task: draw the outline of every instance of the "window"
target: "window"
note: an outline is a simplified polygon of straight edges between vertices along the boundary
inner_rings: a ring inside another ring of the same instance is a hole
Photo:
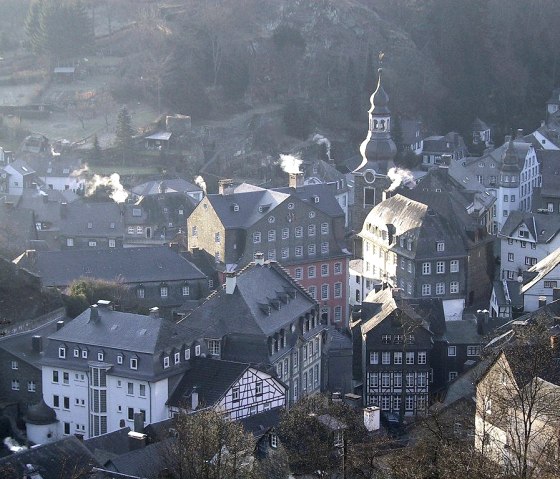
[[[74,246],[74,242],[73,238],[67,238],[66,242],[67,246],[68,247],[72,247]]]
[[[451,260],[450,265],[450,272],[452,273],[459,272],[459,260]]]
[[[381,396],[381,409],[384,410],[389,410],[390,408],[390,396],[388,396],[384,395],[386,396]]]
[[[186,360],[190,360],[190,348],[186,348],[184,352],[184,359]]]
[[[529,257],[525,257],[525,265],[535,265],[537,262],[537,258]]]
[[[82,352],[82,359],[87,359],[88,357],[88,351],[87,349],[83,349]]]
[[[220,243],[221,241],[221,237],[220,232],[215,232],[214,238],[215,243]]]
[[[196,237],[198,235],[197,226],[195,225],[193,225],[191,229],[191,236]]]
[[[108,244],[110,248],[114,248],[116,245],[116,244],[114,239],[109,239],[109,240]]]
[[[402,364],[402,352],[394,352],[393,358],[394,364],[398,365]]]
[[[329,243],[327,242],[322,242],[321,245],[321,254],[328,254],[329,250]]]
[[[448,356],[452,357],[456,356],[456,346],[448,346]]]
[[[67,372],[63,372],[63,384],[69,384],[69,373]]]
[[[277,448],[278,442],[278,438],[276,434],[272,433],[271,435],[270,433],[270,446],[273,448]]]
[[[88,243],[89,247],[96,247],[97,244],[96,241],[91,241],[91,239]]]
[[[308,278],[315,278],[316,276],[316,266],[309,266],[308,269]]]
[[[276,231],[274,230],[269,230],[268,233],[268,240],[269,242],[273,242],[276,241]]]
[[[257,381],[255,385],[255,393],[258,397],[259,396],[263,394],[263,381]]]
[[[383,344],[391,344],[391,335],[382,335],[381,340]]]
[[[232,388],[232,401],[236,402],[240,400],[240,392],[239,387],[236,386]]]
[[[480,353],[480,346],[467,346],[467,356],[478,356]]]
[[[394,387],[399,388],[403,387],[402,386],[402,373],[398,372],[400,373],[395,372],[393,376]]]
[[[59,347],[58,354],[59,358],[64,359],[66,358],[66,347]]]
[[[16,361],[11,361],[11,369],[13,370],[17,370],[18,368],[18,362]]]
[[[308,245],[308,254],[311,255],[315,255],[316,253],[316,245],[312,243]]]
[[[134,408],[129,407],[127,410],[128,415],[127,413],[128,420],[133,420],[134,418]]]
[[[134,393],[134,383],[130,382],[128,382],[127,387],[127,394],[129,395],[133,395]]]
[[[58,383],[59,381],[59,371],[57,370],[53,370],[52,373],[52,382],[54,383]]]
[[[145,297],[145,289],[143,287],[139,287],[137,290],[137,297],[140,299],[144,299]]]
[[[444,274],[445,272],[445,262],[443,261],[438,261],[436,264],[436,274]]]
[[[302,238],[303,236],[303,228],[302,226],[299,226],[295,227],[295,237],[298,238]]]
[[[303,268],[299,267],[297,269],[296,267],[294,273],[295,279],[300,280],[303,278]],[[310,275],[309,277],[311,277]]]
[[[281,250],[281,258],[283,259],[287,259],[289,256],[289,248],[287,247],[283,247]]]
[[[423,284],[422,287],[422,296],[427,296],[431,295],[431,285],[429,284]]]
[[[557,281],[544,281],[544,287],[547,288],[556,288],[557,286]]]
[[[391,353],[389,352],[382,352],[382,364],[387,365],[391,363]]]
[[[201,346],[200,345],[196,345],[195,348],[195,356],[200,356],[201,348]]]
[[[18,379],[13,379],[11,382],[11,389],[17,391],[19,391],[20,387],[20,383]]]
[[[174,364],[179,364],[180,362],[180,352],[176,352],[174,355]]]
[[[424,262],[422,265],[422,273],[423,275],[427,275],[431,274],[431,263],[429,262]]]
[[[103,361],[104,359],[104,353],[102,352],[98,352],[97,359],[99,361]]]
[[[506,217],[507,217],[509,213],[508,210],[503,210],[503,216]]]
[[[168,287],[166,286],[161,286],[160,289],[160,295],[162,298],[166,298],[168,295]]]
[[[337,298],[341,298],[342,296],[342,283],[340,282],[338,282],[334,284],[334,297]]]
[[[329,275],[329,265],[327,264],[322,264],[321,267],[321,276],[323,276],[324,277]]]
[[[407,271],[410,273],[412,273],[412,261],[409,260],[407,263]]]
[[[449,381],[453,381],[457,377],[458,373],[454,371],[450,371],[449,374]]]
[[[370,364],[378,364],[379,362],[379,353],[377,352],[370,352]]]
[[[451,294],[455,294],[459,293],[459,282],[454,281],[456,282],[450,282],[450,292]]]
[[[146,386],[144,384],[140,384],[139,387],[139,396],[141,397],[145,397],[146,395]]]
[[[136,358],[131,358],[130,361],[130,369],[136,370],[138,367],[138,359]]]
[[[509,201],[508,196],[509,195],[504,195],[503,200],[504,202],[508,202]]]
[[[426,364],[427,356],[427,355],[426,351],[419,351],[417,354],[417,360],[418,364]]]
[[[27,388],[28,392],[36,392],[36,385],[35,381],[31,380],[27,382]]]
[[[445,283],[441,282],[437,283],[435,289],[436,295],[444,295],[445,293]]]
[[[328,223],[322,223],[321,226],[321,234],[323,235],[327,235],[329,231],[329,227]]]
[[[214,356],[219,356],[220,354],[220,340],[217,340],[213,339],[208,341],[208,353]]]
[[[70,398],[65,396],[64,398],[63,396],[63,409],[68,410],[70,409]]]
[[[321,287],[321,299],[324,300],[328,300],[329,298],[329,285],[327,284],[322,284]]]
[[[414,364],[415,353],[413,352],[406,352],[406,364],[409,365]]]
[[[390,387],[390,373],[387,373],[383,372],[381,378],[381,386],[384,387]]]
[[[167,356],[163,358],[163,365],[164,369],[168,368],[170,365],[170,361],[168,356]]]
[[[439,252],[443,252],[445,249],[445,243],[442,241],[438,241],[436,244],[436,250]]]
[[[261,233],[258,231],[254,232],[253,233],[253,243],[257,244],[260,243],[261,243]]]
[[[276,260],[276,249],[270,249],[268,252],[268,259],[271,260]]]
[[[337,261],[334,265],[334,274],[341,274],[342,272],[342,263],[338,262]]]
[[[340,306],[335,306],[334,311],[334,321],[337,322],[341,321],[342,319],[342,307]]]
[[[296,246],[295,249],[295,255],[296,257],[300,257],[303,256],[303,247],[301,246]]]
[[[117,354],[117,364],[123,364],[123,357],[120,353],[118,356]]]
[[[57,395],[53,395],[53,407],[55,408],[59,408],[60,406],[59,396]]]
[[[289,228],[283,228],[282,231],[282,239],[288,239],[289,237]]]
[[[520,241],[521,245],[522,248],[526,248],[526,243],[527,245],[526,241]]]

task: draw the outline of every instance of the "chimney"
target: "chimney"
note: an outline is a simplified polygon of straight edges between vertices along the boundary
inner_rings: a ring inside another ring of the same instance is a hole
[[[96,305],[92,305],[90,308],[90,317],[88,323],[98,323],[99,321],[99,315],[98,306]]]
[[[366,429],[370,432],[376,431],[380,429],[380,411],[379,407],[375,406],[371,406],[364,409],[364,425]]]
[[[402,297],[402,292],[403,292],[402,288],[392,288],[391,292],[392,294],[392,298],[397,301],[401,299]]]
[[[236,273],[234,272],[226,272],[225,275],[225,286],[226,294],[230,295],[234,293],[236,286]]]
[[[56,327],[56,331],[58,331],[64,327],[65,322],[63,320],[59,320],[58,322],[57,320]]]
[[[129,445],[129,449],[132,451],[140,449],[145,447],[147,435],[143,433],[139,433],[135,431],[129,431],[128,435]],[[135,414],[140,414],[139,412]]]
[[[47,204],[49,199],[49,198],[48,194],[44,194],[43,196],[42,194],[43,203]]]
[[[254,258],[254,263],[257,265],[264,265],[264,253],[260,252],[256,252]]]
[[[65,219],[67,217],[68,205],[66,202],[62,202],[60,205],[60,214],[61,218]]]
[[[196,385],[194,386],[191,393],[191,410],[196,410],[199,404],[199,396]]]
[[[32,338],[32,350],[37,353],[41,353],[43,348],[42,347],[42,336],[38,335],[33,335]]]
[[[151,307],[149,311],[149,316],[156,319],[160,317],[159,312],[159,308],[157,307]]]
[[[304,175],[301,171],[297,173],[289,173],[289,187],[294,189],[300,187],[304,186]]]
[[[222,195],[227,195],[232,194],[233,190],[233,180],[231,179],[221,179],[223,180],[219,180],[218,185],[219,194]]]
[[[516,139],[522,139],[523,135],[523,129],[517,129],[517,132]]]
[[[546,296],[539,296],[538,299],[538,308],[542,308],[542,307],[546,306],[547,302],[547,300]]]
[[[143,413],[139,412],[135,412],[133,416],[134,423],[133,428],[134,426],[134,432],[142,434],[144,433],[144,417]]]
[[[97,305],[99,309],[101,309],[112,310],[113,308],[112,302],[109,300],[98,300]]]

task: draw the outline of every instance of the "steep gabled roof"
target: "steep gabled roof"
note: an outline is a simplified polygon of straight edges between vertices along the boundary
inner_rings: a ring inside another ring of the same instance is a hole
[[[155,180],[146,182],[136,186],[131,189],[131,192],[139,196],[146,196],[155,195],[163,193],[180,192],[178,193],[201,192],[203,189],[183,179],[177,178],[175,179]]]
[[[221,338],[227,335],[243,334],[255,337],[265,337],[274,332],[286,327],[299,317],[309,311],[316,305],[316,301],[275,261],[268,261],[261,265],[251,263],[235,277],[236,285],[234,292],[230,294],[223,288],[211,294],[202,305],[197,308],[181,322],[198,331],[203,338]]]
[[[543,244],[549,243],[557,236],[560,231],[560,216],[554,214],[525,212],[517,211],[512,211],[508,217],[499,234],[510,238],[522,224],[525,225],[533,237],[536,238],[538,243]]]
[[[335,196],[336,192],[336,183],[322,183],[320,184],[311,184],[300,186],[296,188],[285,187],[273,189],[275,191],[292,195],[309,204],[331,217],[335,217],[344,216],[344,212],[342,209]]]
[[[527,271],[530,273],[538,273],[530,281],[523,285],[521,292],[524,293],[526,292],[536,284],[547,276],[554,268],[560,264],[560,248],[550,254],[533,266]]]

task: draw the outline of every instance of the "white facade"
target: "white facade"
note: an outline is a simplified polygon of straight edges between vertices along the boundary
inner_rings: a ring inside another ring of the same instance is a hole
[[[75,193],[81,190],[84,190],[86,182],[83,178],[71,176],[51,176],[47,175],[41,177],[45,184],[47,188],[53,190],[62,191],[69,190]]]
[[[168,409],[166,403],[168,396],[168,379],[164,378],[156,382],[151,382],[110,375],[110,365],[103,363],[91,363],[88,371],[61,368],[43,365],[42,372],[43,395],[46,403],[55,410],[59,422],[54,425],[58,438],[75,433],[87,438],[128,426],[133,429],[134,413],[143,412],[146,423],[158,422],[168,418]],[[91,373],[97,368],[108,371],[105,386],[97,386]],[[100,391],[99,407],[97,407],[97,394],[93,391]]]
[[[529,283],[522,288],[522,292],[524,296],[524,312],[531,312],[539,309],[539,297],[544,297],[549,304],[553,298],[553,289],[559,287],[560,287],[560,264],[556,264],[545,276],[541,277],[538,281]]]
[[[348,280],[349,302],[350,306],[360,305],[369,293],[374,290],[376,285],[380,286],[381,282],[378,280],[373,278],[371,274],[371,267],[367,278],[363,273],[365,261],[360,259],[361,260],[352,260],[350,263]]]

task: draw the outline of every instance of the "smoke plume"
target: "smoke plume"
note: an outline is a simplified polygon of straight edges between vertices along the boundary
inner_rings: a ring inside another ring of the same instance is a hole
[[[332,161],[331,154],[331,143],[329,139],[319,134],[315,134],[312,139],[315,143],[319,145],[323,145],[324,144],[326,148],[326,154],[329,161]]]
[[[300,167],[302,163],[302,160],[296,156],[292,155],[280,154],[279,164],[282,170],[287,173],[300,173]]]
[[[195,184],[201,188],[205,194],[207,193],[207,189],[206,184],[203,178],[200,175],[194,178],[194,180]]]
[[[415,183],[412,173],[408,170],[394,167],[389,169],[387,176],[393,181],[387,191],[392,191],[399,187],[401,184],[405,186],[412,187],[416,184]]]
[[[110,197],[117,203],[123,203],[127,199],[128,195],[120,181],[120,176],[118,173],[114,173],[107,177],[95,174],[87,183],[86,196],[91,196],[99,186],[106,186],[110,187],[112,191]]]

